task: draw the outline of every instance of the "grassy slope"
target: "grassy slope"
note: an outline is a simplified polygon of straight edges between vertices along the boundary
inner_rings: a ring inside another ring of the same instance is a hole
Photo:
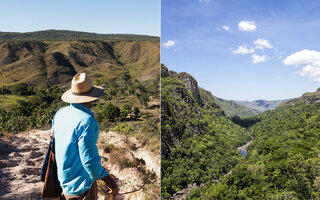
[[[243,117],[251,117],[257,115],[259,112],[255,110],[244,106],[234,101],[230,101],[216,97],[215,98],[215,99],[223,109],[228,117],[236,116]]]
[[[14,105],[17,105],[17,103],[20,99],[20,101],[24,101],[28,98],[26,97],[14,95],[0,95],[0,109],[3,109],[7,111],[11,109]]]
[[[87,72],[93,81],[98,80],[111,80],[127,72],[129,72],[133,79],[137,79],[141,81],[157,79],[159,73],[160,53],[159,42],[155,41],[122,41],[116,42],[94,41],[60,41],[50,42],[28,41],[13,41],[0,43],[0,51],[2,52],[0,56],[0,86],[5,85],[9,86],[18,83],[24,83],[39,88],[46,88],[55,85],[68,83],[76,72]]]

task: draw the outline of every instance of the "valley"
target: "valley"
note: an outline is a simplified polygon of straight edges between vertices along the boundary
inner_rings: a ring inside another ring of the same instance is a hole
[[[162,75],[162,141],[165,151],[162,151],[162,195],[166,198],[178,199],[182,197],[189,199],[316,199],[320,197],[319,183],[320,149],[319,142],[320,136],[319,132],[320,128],[319,120],[320,114],[319,91],[306,93],[300,97],[279,103],[275,109],[265,111],[261,113],[245,117],[234,116],[228,117],[225,110],[226,106],[222,107],[210,93],[202,89],[198,89],[196,80],[186,73],[175,73],[162,66]]]

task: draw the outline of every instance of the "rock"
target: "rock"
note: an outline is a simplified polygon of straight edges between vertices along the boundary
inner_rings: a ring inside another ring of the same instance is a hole
[[[20,172],[24,175],[39,175],[40,177],[40,168],[26,168],[24,169]]]
[[[21,154],[17,152],[13,152],[8,155],[10,157],[21,157]]]
[[[43,155],[41,152],[35,151],[31,151],[29,155],[29,158],[37,158]]]
[[[0,168],[10,167],[14,167],[18,166],[20,161],[18,160],[0,160]]]

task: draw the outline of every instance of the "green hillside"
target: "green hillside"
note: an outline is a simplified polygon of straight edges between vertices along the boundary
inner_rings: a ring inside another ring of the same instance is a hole
[[[73,76],[79,72],[86,72],[93,81],[112,80],[124,74],[129,73],[133,80],[148,81],[157,79],[159,75],[160,51],[159,42],[151,40],[147,41],[95,41],[87,40],[85,41],[10,41],[0,42],[0,86],[11,86],[20,83],[24,83],[30,86],[43,89],[48,88],[54,85],[64,85],[70,82]]]
[[[320,95],[319,91],[314,93],[308,93],[299,98],[294,99],[284,103],[274,110],[265,112],[259,115],[260,122],[257,123],[250,128],[250,132],[254,135],[255,139],[248,148],[248,154],[233,168],[232,172],[217,183],[209,184],[202,188],[193,190],[188,197],[191,199],[300,199],[320,199],[320,172],[319,168],[320,164],[320,104],[318,101]]]
[[[210,183],[213,179],[218,179],[229,172],[239,161],[241,154],[237,151],[237,147],[246,143],[251,138],[246,129],[235,124],[225,116],[224,112],[210,92],[203,90],[199,90],[196,80],[187,73],[175,73],[162,66],[161,77],[161,91],[162,95],[161,102],[161,168],[162,178],[161,187],[162,197],[167,198],[182,189],[194,184],[199,185],[206,183]]]
[[[64,41],[85,40],[107,40],[116,41],[114,40],[121,41],[159,41],[159,37],[149,36],[145,35],[123,34],[101,34],[85,32],[65,30],[42,30],[44,31],[27,32],[23,33],[15,32],[0,32],[0,41],[17,40],[30,40],[35,41],[33,40],[52,41]]]
[[[240,118],[251,117],[256,115],[260,112],[240,104],[235,101],[231,100],[227,100],[216,97],[214,98],[223,109],[225,111],[226,115],[230,117],[237,116],[242,117]]]

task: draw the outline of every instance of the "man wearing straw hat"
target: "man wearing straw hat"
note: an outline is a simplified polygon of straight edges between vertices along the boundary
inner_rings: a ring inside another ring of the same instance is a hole
[[[99,128],[93,112],[89,110],[89,108],[93,101],[98,100],[103,94],[103,89],[97,86],[93,86],[88,76],[84,73],[79,73],[74,76],[71,84],[71,88],[62,95],[62,100],[70,104],[70,105],[59,110],[55,115],[53,121],[53,128],[55,140],[55,152],[58,176],[63,192],[61,199],[80,199],[88,199],[93,200],[97,199],[97,187],[96,180],[102,179],[110,189],[109,193],[114,195],[118,192],[118,188],[105,169],[102,167],[100,162],[101,158],[98,153],[98,150],[96,144],[99,134]]]

